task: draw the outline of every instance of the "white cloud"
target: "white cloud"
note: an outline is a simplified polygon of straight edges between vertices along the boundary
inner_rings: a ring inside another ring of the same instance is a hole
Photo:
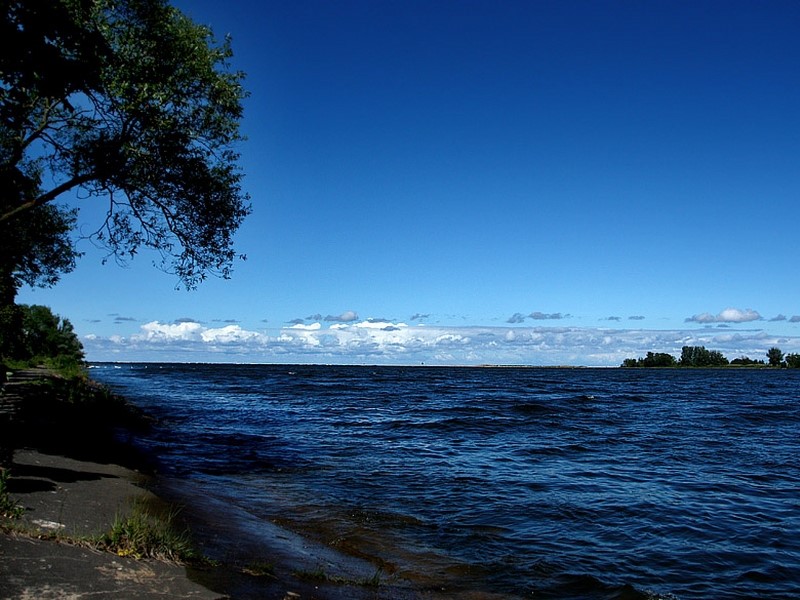
[[[265,340],[265,336],[261,333],[244,330],[238,325],[229,325],[221,328],[207,329],[201,333],[202,342],[213,343],[219,343],[226,344],[248,342],[261,342]]]
[[[132,336],[132,339],[138,340],[171,342],[169,341],[194,341],[199,340],[204,327],[200,324],[194,321],[171,324],[163,324],[157,321],[152,321],[141,326],[142,333]]]
[[[128,337],[87,335],[83,339],[89,360],[142,360],[165,361],[347,363],[390,364],[504,364],[618,366],[624,359],[642,357],[649,351],[670,353],[679,357],[682,345],[701,345],[721,352],[731,359],[744,355],[761,359],[769,347],[778,346],[785,352],[800,352],[800,337],[778,337],[762,330],[673,329],[669,330],[621,329],[594,327],[522,327],[518,325],[464,327],[428,325],[424,327],[371,321],[352,323],[335,323],[325,329],[319,324],[286,326],[267,333],[248,330],[238,325],[210,328],[196,322],[165,324],[154,321],[141,326],[140,332]]]
[[[372,329],[383,330],[391,327],[400,328],[405,328],[408,326],[406,324],[402,323],[395,324],[389,321],[383,320],[369,320],[353,324],[354,327]]]
[[[318,322],[307,325],[300,323],[296,323],[288,328],[291,329],[297,329],[313,331],[314,330],[318,330],[321,328],[321,324]]]
[[[741,323],[762,320],[761,316],[757,311],[750,309],[743,310],[735,308],[726,308],[717,315],[713,315],[707,312],[698,314],[685,319],[686,322],[694,322],[703,324],[716,323]]]

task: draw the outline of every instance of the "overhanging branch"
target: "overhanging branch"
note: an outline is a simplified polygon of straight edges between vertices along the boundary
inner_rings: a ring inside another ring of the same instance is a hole
[[[66,181],[49,191],[35,198],[25,202],[0,215],[0,224],[10,220],[19,214],[36,207],[41,206],[53,200],[63,193],[68,191],[89,181],[93,178],[93,175],[87,174],[76,176],[71,179]]]

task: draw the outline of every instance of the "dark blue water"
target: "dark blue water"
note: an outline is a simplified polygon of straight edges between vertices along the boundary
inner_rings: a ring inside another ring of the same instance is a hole
[[[462,589],[491,590],[510,596],[548,598],[800,598],[800,370],[658,370],[194,365],[99,365],[91,373],[160,419],[160,426],[141,443],[160,456],[169,473],[254,514],[349,551],[377,558],[401,575],[457,580]]]

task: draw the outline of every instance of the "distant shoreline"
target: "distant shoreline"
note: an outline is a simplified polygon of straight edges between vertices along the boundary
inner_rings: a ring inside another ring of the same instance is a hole
[[[775,371],[792,370],[786,367],[778,367],[766,364],[754,364],[746,365],[734,364],[714,366],[630,366],[546,365],[485,364],[470,365],[400,364],[349,364],[327,363],[294,363],[210,362],[166,361],[87,361],[89,368],[96,368],[95,365],[106,365],[119,366],[128,365],[145,366],[149,365],[166,366],[223,366],[291,368],[295,367],[310,368],[376,368],[437,369],[509,369],[532,370],[666,370],[770,370]]]

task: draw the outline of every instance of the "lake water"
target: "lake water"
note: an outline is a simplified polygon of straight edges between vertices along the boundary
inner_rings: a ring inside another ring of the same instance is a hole
[[[98,364],[91,374],[160,419],[160,425],[140,443],[160,458],[169,476],[185,480],[211,496],[235,504],[264,522],[273,521],[305,535],[338,542],[339,549],[376,557],[399,572],[419,572],[456,581],[463,589],[492,590],[512,597],[571,598],[787,599],[800,597],[800,370],[658,370],[130,364]]]

